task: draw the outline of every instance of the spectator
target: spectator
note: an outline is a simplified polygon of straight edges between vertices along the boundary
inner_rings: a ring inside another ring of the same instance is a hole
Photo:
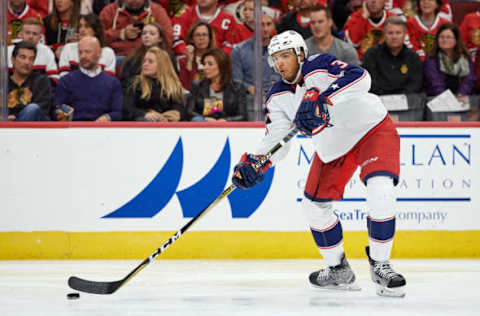
[[[237,37],[236,42],[239,43],[251,38],[254,34],[255,21],[254,20],[254,12],[255,0],[243,0],[243,16],[244,22],[237,24],[237,29],[236,33]]]
[[[41,20],[41,15],[27,4],[25,0],[8,0],[8,11],[7,15],[8,19],[8,44],[12,43],[12,39],[13,40],[18,38],[18,34],[22,27],[22,23],[25,19],[30,18],[35,18]]]
[[[441,25],[450,21],[440,16],[439,12],[442,5],[442,0],[419,0],[419,3],[417,7],[417,15],[407,20],[407,30],[411,47],[420,57],[422,61],[425,60],[425,56],[428,55],[433,46],[437,32]]]
[[[362,5],[362,9],[354,12],[347,21],[345,27],[345,39],[349,42],[356,48],[359,59],[362,60],[364,54],[370,47],[383,41],[383,29],[385,20],[389,17],[394,16],[394,14],[384,9],[385,0],[365,0]]]
[[[201,70],[202,66],[201,59],[204,53],[209,50],[216,48],[216,43],[213,28],[207,22],[197,21],[192,25],[187,34],[186,41],[187,44],[186,49],[186,56],[179,59],[179,77],[185,89],[189,90],[193,81],[203,79],[203,73]]]
[[[170,57],[170,62],[176,71],[176,60],[168,45],[166,34],[162,28],[157,24],[153,22],[149,22],[143,28],[141,37],[142,45],[133,51],[127,56],[122,65],[121,79],[122,87],[125,89],[129,80],[133,77],[141,73],[142,66],[144,57],[147,50],[152,47],[158,47],[166,51]]]
[[[103,30],[99,18],[93,14],[81,15],[79,23],[79,39],[81,39],[88,36],[97,38],[102,48],[101,56],[99,62],[99,64],[105,72],[111,75],[115,75],[116,69],[116,58],[112,49],[105,46],[104,41]],[[60,77],[64,76],[69,72],[78,69],[79,61],[78,42],[66,44],[62,51],[59,62]]]
[[[38,72],[48,76],[51,80],[51,83],[55,86],[58,82],[58,71],[57,64],[55,60],[55,55],[49,47],[40,43],[42,36],[43,25],[41,21],[35,18],[28,18],[23,21],[22,29],[18,35],[23,41],[32,43],[36,48],[36,56],[33,67],[33,72]],[[8,56],[11,57],[14,49],[14,45],[8,46]],[[9,71],[13,73],[13,65],[9,58]]]
[[[404,43],[406,35],[406,25],[404,21],[401,17],[389,17],[385,23],[384,30],[385,42],[374,46],[365,53],[363,60],[363,66],[371,74],[372,82],[370,92],[378,95],[393,94],[408,94],[421,92],[423,85],[423,66],[418,55],[410,49],[406,47]]]
[[[202,57],[202,63],[204,66],[205,79],[193,83],[190,91],[191,93],[188,99],[187,114],[193,121],[242,121],[246,120],[246,91],[243,85],[232,80],[232,69],[229,56],[222,49],[216,48],[206,52]]]
[[[294,4],[295,10],[291,12],[286,14],[281,20],[277,27],[278,34],[288,30],[293,30],[299,33],[305,40],[313,35],[310,28],[310,13],[312,8],[318,4],[317,0],[294,0]]]
[[[144,57],[141,73],[130,80],[124,95],[123,112],[124,119],[128,120],[157,122],[180,121],[184,113],[185,104],[184,99],[184,90],[173,67],[170,62],[170,56],[166,51],[156,47],[151,47],[147,51]]]
[[[185,12],[178,17],[173,19],[174,27],[174,39],[173,50],[176,55],[182,55],[186,54],[186,42],[185,44],[186,33],[194,23],[200,20],[210,24],[215,34],[216,46],[223,49],[228,54],[230,54],[236,39],[235,30],[236,23],[233,17],[228,13],[217,6],[217,0],[197,0],[197,4],[188,8]]]
[[[57,120],[61,120],[66,119],[62,112],[72,113],[69,111],[63,111],[59,108],[63,106],[73,109],[73,120],[80,121],[94,121],[103,122],[120,120],[122,113],[122,90],[119,80],[115,77],[107,74],[103,72],[99,64],[101,53],[101,45],[97,38],[88,36],[81,39],[78,45],[80,61],[80,68],[67,74],[61,78],[57,87],[54,100],[55,110],[55,116]]]
[[[66,43],[79,41],[77,31],[79,25],[80,13],[80,0],[54,0],[52,13],[45,18],[46,36],[47,45],[49,45],[54,51],[58,60],[60,58],[63,47]]]
[[[476,56],[477,47],[480,45],[480,11],[476,11],[468,14],[464,17],[459,29],[462,37],[467,48],[472,56]]]
[[[446,23],[439,27],[431,54],[426,59],[424,64],[425,88],[428,96],[435,96],[448,89],[458,96],[473,95],[476,82],[473,65],[468,52],[463,43],[457,26],[451,23]]]
[[[170,20],[164,7],[149,0],[125,0],[112,3],[106,6],[101,12],[100,17],[105,35],[105,41],[107,45],[113,48],[117,56],[126,56],[135,49],[141,46],[141,35],[143,26],[150,22],[154,22],[160,25],[165,32],[167,39],[167,45],[170,47],[172,43],[172,25]]]
[[[231,58],[233,67],[233,79],[238,82],[242,83],[250,95],[255,94],[255,80],[254,76],[255,72],[254,67],[255,67],[254,52],[255,39],[253,37],[235,46],[232,52]],[[270,42],[271,37],[275,34],[275,25],[272,18],[264,15],[262,18],[262,43],[263,49],[262,53],[263,73],[262,87],[263,89],[262,93],[265,95],[270,89],[273,84],[280,79],[280,75],[272,68],[268,65],[268,53],[267,48]]]
[[[35,44],[23,41],[17,44],[13,50],[11,60],[13,67],[13,74],[9,77],[8,90],[8,121],[43,121],[48,120],[48,114],[52,99],[52,95],[48,77],[42,74],[32,71],[36,55],[36,49]]]
[[[310,55],[325,53],[333,54],[338,59],[351,64],[359,65],[359,62],[356,50],[352,45],[333,36],[332,33],[333,20],[329,9],[323,6],[315,6],[311,11],[310,15],[311,19],[310,26],[313,36],[307,39],[306,42]]]

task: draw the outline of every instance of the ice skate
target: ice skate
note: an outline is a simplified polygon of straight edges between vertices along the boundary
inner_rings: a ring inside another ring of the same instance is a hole
[[[370,270],[372,281],[376,284],[377,288],[377,294],[381,296],[398,297],[404,297],[405,295],[404,289],[406,284],[406,280],[402,275],[394,271],[390,265],[389,261],[382,262],[371,259],[369,252],[369,248],[367,245],[366,251],[370,265]]]
[[[319,288],[340,290],[351,291],[357,291],[361,289],[355,282],[355,276],[353,271],[349,265],[346,259],[345,255],[343,255],[341,262],[339,265],[331,267],[327,267],[315,272],[311,273],[309,277],[309,280],[312,285]]]

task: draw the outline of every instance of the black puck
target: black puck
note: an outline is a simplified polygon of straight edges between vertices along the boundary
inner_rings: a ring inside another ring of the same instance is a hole
[[[80,294],[76,292],[72,292],[74,293],[68,293],[67,295],[67,299],[73,300],[74,299],[78,299],[80,298]]]

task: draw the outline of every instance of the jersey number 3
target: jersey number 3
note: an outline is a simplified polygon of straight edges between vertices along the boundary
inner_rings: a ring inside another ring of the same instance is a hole
[[[336,60],[334,61],[329,65],[334,66],[338,65],[340,69],[343,69],[347,67],[348,65],[348,64],[344,62],[339,60]]]

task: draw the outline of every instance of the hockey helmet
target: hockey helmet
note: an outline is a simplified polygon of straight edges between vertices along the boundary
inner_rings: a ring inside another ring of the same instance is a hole
[[[268,60],[270,67],[274,67],[274,61],[272,57],[277,52],[289,49],[293,49],[297,56],[300,65],[301,63],[300,58],[300,54],[303,50],[305,59],[308,55],[308,49],[306,44],[302,36],[298,33],[292,30],[288,30],[272,37],[272,38],[268,47],[268,53],[269,55]]]

